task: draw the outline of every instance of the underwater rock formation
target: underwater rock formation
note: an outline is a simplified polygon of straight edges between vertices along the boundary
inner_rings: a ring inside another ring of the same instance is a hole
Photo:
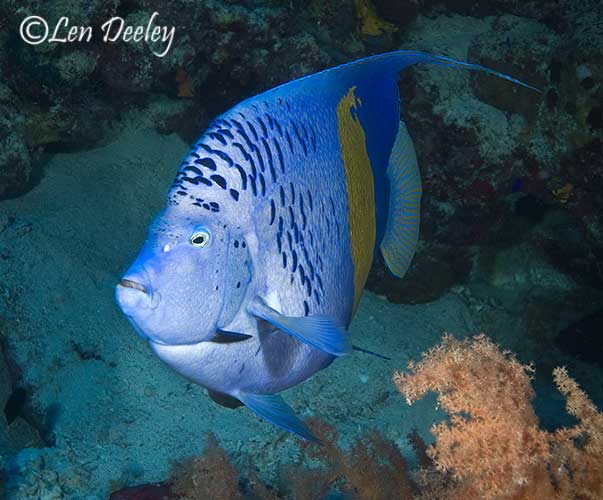
[[[51,27],[68,13],[70,25],[98,27],[113,16],[122,16],[126,24],[145,25],[155,10],[159,9],[158,22],[176,27],[177,33],[168,57],[157,58],[144,43],[103,43],[99,35],[87,43],[26,45],[12,36],[0,36],[0,72],[3,76],[3,84],[0,88],[0,141],[0,198],[21,193],[31,187],[32,159],[40,158],[43,153],[88,148],[105,140],[122,113],[130,108],[155,106],[154,101],[162,101],[181,109],[173,118],[161,122],[161,133],[176,131],[192,142],[207,123],[205,111],[214,115],[240,99],[295,77],[310,73],[365,52],[362,43],[352,37],[355,18],[353,7],[343,2],[312,2],[301,12],[292,4],[246,2],[237,3],[215,0],[193,3],[182,1],[172,2],[168,8],[143,0],[130,1],[76,3],[68,9],[64,3],[4,2],[0,7],[0,15],[9,33],[19,34],[19,23],[28,15],[42,16]],[[187,83],[184,91],[180,79],[183,75]]]
[[[420,16],[406,25],[402,47],[446,53],[510,73],[543,89],[540,94],[485,75],[447,72],[434,68],[414,68],[415,78],[403,76],[400,90],[406,104],[404,113],[415,142],[424,185],[422,216],[421,247],[409,273],[432,285],[418,296],[415,287],[408,288],[408,283],[388,279],[387,273],[378,266],[369,286],[393,300],[415,302],[421,295],[428,299],[448,288],[451,281],[462,282],[475,272],[472,259],[485,246],[516,245],[525,235],[525,207],[530,204],[541,207],[543,212],[561,210],[581,219],[576,221],[581,235],[566,253],[584,255],[580,268],[590,268],[590,273],[575,272],[574,275],[590,276],[590,285],[603,290],[603,273],[594,263],[603,248],[596,238],[600,222],[597,215],[603,211],[597,190],[601,161],[596,152],[603,132],[596,126],[601,88],[592,70],[595,48],[603,43],[603,35],[590,32],[595,38],[589,48],[582,40],[584,30],[557,32],[547,21],[513,16],[508,14],[481,18],[446,14],[438,16]],[[555,258],[554,252],[545,251],[552,265],[567,273],[569,259]],[[566,13],[575,26],[585,27],[584,14]],[[423,262],[438,262],[432,277]],[[593,190],[585,190],[585,184],[593,185]],[[588,115],[595,126],[588,124]]]
[[[136,109],[146,110],[160,133],[178,132],[188,143],[194,139],[213,116],[236,101],[287,80],[375,51],[390,50],[399,45],[443,53],[487,65],[520,77],[545,91],[543,96],[486,75],[446,75],[437,69],[417,70],[421,78],[406,76],[402,88],[406,116],[415,140],[424,179],[422,251],[412,272],[425,276],[430,262],[447,262],[441,256],[455,257],[425,281],[421,294],[388,280],[381,263],[376,266],[369,285],[377,291],[388,288],[393,301],[426,301],[468,277],[472,244],[496,238],[501,229],[515,223],[508,197],[531,195],[548,206],[560,206],[579,215],[587,233],[589,252],[599,256],[603,247],[602,225],[596,214],[602,212],[596,189],[584,190],[580,169],[571,167],[585,161],[602,138],[601,109],[603,76],[598,62],[603,36],[590,20],[602,9],[598,2],[586,2],[579,7],[561,0],[543,6],[538,2],[444,2],[444,10],[435,2],[331,1],[302,4],[270,1],[233,3],[216,0],[198,3],[175,2],[160,11],[160,22],[178,27],[169,57],[157,58],[144,44],[104,43],[96,39],[87,44],[26,46],[3,35],[0,46],[15,45],[0,58],[0,69],[6,77],[0,95],[3,118],[0,161],[0,197],[13,196],[31,188],[33,167],[45,152],[87,148],[110,139],[114,123]],[[97,25],[114,15],[121,15],[127,23],[142,24],[158,6],[144,0],[129,2],[94,2],[70,13],[72,24]],[[64,14],[62,4],[23,3],[19,12],[45,16],[51,25]],[[0,6],[9,30],[16,34],[21,17],[11,14],[17,3],[10,1]]]

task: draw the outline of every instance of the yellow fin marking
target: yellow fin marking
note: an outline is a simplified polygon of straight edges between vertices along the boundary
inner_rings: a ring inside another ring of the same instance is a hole
[[[340,146],[345,172],[349,211],[348,215],[352,258],[354,269],[354,314],[357,308],[372,262],[376,236],[376,222],[373,172],[366,148],[365,133],[359,120],[351,113],[361,104],[355,95],[355,87],[352,87],[340,101],[337,107],[338,131]]]

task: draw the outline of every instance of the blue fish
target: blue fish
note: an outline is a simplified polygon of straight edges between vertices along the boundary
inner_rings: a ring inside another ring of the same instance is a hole
[[[243,101],[214,120],[184,160],[169,191],[167,205],[152,224],[142,250],[116,288],[116,301],[141,337],[148,341],[157,356],[186,378],[208,389],[211,398],[229,407],[243,405],[275,425],[309,440],[316,440],[278,393],[307,379],[353,348],[348,332],[376,251],[380,250],[392,274],[402,278],[411,263],[419,233],[421,183],[414,148],[405,124],[401,120],[397,81],[400,70],[419,62],[484,71],[527,87],[520,81],[487,68],[419,52],[400,51],[369,57],[298,79]]]

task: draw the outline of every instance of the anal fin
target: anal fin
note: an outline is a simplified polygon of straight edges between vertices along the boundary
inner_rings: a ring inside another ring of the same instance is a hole
[[[390,270],[397,277],[403,277],[409,267],[415,252],[419,234],[420,214],[420,203],[422,191],[420,175],[413,143],[404,123],[400,122],[399,130],[390,157],[387,173],[390,184],[390,202],[388,218],[384,237],[380,245],[381,251]]]
[[[320,441],[314,436],[303,422],[297,418],[292,408],[287,405],[281,396],[274,394],[264,394],[240,393],[237,396],[240,401],[253,412],[277,426],[283,429],[293,433],[311,442],[320,443]]]

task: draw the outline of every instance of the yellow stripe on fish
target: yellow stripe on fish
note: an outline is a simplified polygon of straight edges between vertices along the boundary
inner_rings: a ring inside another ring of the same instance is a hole
[[[354,268],[354,314],[356,310],[372,263],[376,236],[376,225],[374,183],[372,168],[366,147],[365,133],[356,113],[351,112],[357,110],[361,103],[355,96],[355,87],[351,87],[348,92],[339,102],[337,108],[338,133],[341,152],[345,173],[348,198],[348,214],[352,260]]]

